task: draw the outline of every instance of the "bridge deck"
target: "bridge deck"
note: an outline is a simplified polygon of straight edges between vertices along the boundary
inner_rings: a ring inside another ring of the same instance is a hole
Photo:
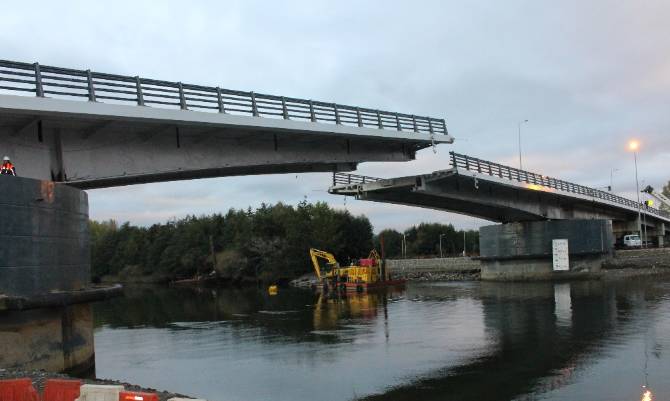
[[[385,179],[340,173],[333,174],[333,185],[329,191],[334,194],[354,196],[363,199],[425,207],[471,215],[489,220],[501,222],[575,218],[603,218],[617,220],[634,220],[638,215],[638,203],[611,193],[526,171],[451,152],[451,169],[439,171],[424,175]],[[649,223],[659,222],[670,223],[670,213],[644,205],[639,205],[641,212],[649,219]]]
[[[16,159],[24,176],[65,182],[84,188],[89,188],[147,182],[228,175],[315,171],[340,171],[354,169],[360,161],[404,161],[413,159],[416,151],[436,144],[453,142],[442,119],[302,99],[135,77],[0,60],[0,139],[6,152]]]

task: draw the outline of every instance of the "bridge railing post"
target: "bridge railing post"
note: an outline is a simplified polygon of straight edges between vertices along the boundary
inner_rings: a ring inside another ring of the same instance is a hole
[[[335,122],[337,125],[341,125],[340,117],[338,108],[337,104],[333,103],[333,107],[332,105],[334,112]]]
[[[310,114],[310,118],[312,122],[316,122],[317,121],[315,112],[314,107],[313,101],[311,100],[309,100],[309,106]]]
[[[254,92],[252,92],[254,91],[250,92],[251,101],[252,115],[255,117],[259,117],[259,113],[257,104],[256,100],[256,96]]]
[[[412,115],[412,119],[413,127],[414,132],[418,132],[418,128],[417,124],[416,117],[415,115]]]
[[[395,113],[395,117],[396,123],[397,131],[402,131],[401,122],[400,124],[399,114],[397,113]]]
[[[378,122],[378,128],[380,129],[384,129],[380,111],[378,110],[376,110],[376,114]]]
[[[282,106],[282,110],[283,118],[286,120],[290,119],[289,118],[289,116],[286,101],[285,97],[282,96],[281,99]]]
[[[183,85],[180,81],[178,84],[179,95],[180,101],[180,108],[183,110],[187,110],[187,107],[186,100],[184,92]]]
[[[96,100],[94,85],[93,81],[92,76],[91,70],[90,69],[86,71],[87,76],[88,96],[89,101],[95,102]]]
[[[359,127],[363,127],[363,123],[360,108],[358,107],[356,107],[356,109],[357,123]]]
[[[145,105],[143,94],[142,86],[141,84],[141,80],[139,76],[134,77],[136,81],[137,101],[138,105],[143,106]]]
[[[223,99],[222,92],[220,87],[217,87],[216,90],[217,95],[218,111],[220,113],[225,113],[225,107]]]
[[[36,96],[40,97],[44,97],[44,92],[43,88],[41,72],[39,63],[34,63],[34,70],[36,86]]]

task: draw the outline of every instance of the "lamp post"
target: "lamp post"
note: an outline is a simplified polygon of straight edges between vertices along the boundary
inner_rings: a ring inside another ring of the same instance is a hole
[[[526,118],[525,120],[518,122],[518,138],[519,158],[519,169],[523,171],[522,162],[522,156],[521,137],[521,126],[523,123],[527,123],[528,121]]]
[[[638,219],[638,227],[639,237],[642,238],[642,229],[641,212],[640,195],[638,175],[637,160],[637,152],[639,148],[639,142],[636,140],[631,140],[629,143],[629,150],[633,152],[634,156],[635,169],[636,189],[637,197]]]
[[[445,234],[440,234],[439,237],[439,246],[440,258],[443,258],[442,241],[443,236],[445,236]]]
[[[612,192],[613,188],[613,176],[614,172],[619,171],[619,169],[613,168],[611,168],[610,181],[609,191]]]

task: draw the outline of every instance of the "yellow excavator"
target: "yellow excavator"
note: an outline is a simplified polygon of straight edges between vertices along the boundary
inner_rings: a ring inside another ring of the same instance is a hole
[[[372,250],[367,258],[358,260],[358,264],[351,264],[350,266],[342,267],[331,253],[317,249],[311,248],[310,255],[316,276],[324,291],[331,289],[362,291],[391,285],[395,286],[404,284],[404,280],[389,280],[380,257],[376,250]],[[319,261],[324,261],[323,266]]]

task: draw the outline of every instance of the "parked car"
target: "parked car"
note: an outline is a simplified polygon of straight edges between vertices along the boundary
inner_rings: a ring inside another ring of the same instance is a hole
[[[628,248],[635,247],[640,247],[642,246],[642,242],[640,236],[636,234],[632,235],[628,235],[624,236],[623,241],[623,243],[624,247]]]

